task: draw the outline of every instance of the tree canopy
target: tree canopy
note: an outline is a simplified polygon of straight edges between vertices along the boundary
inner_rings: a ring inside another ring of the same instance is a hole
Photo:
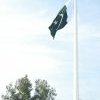
[[[21,77],[23,78],[18,79],[14,85],[11,83],[10,84],[6,86],[6,92],[5,94],[1,96],[2,100],[55,100],[55,98],[57,94],[56,95],[56,90],[54,88],[50,87],[50,86],[46,80],[43,80],[39,79],[35,81],[35,87],[32,87],[32,84],[27,75],[24,76],[26,77]],[[34,91],[34,94],[32,94],[32,91]]]

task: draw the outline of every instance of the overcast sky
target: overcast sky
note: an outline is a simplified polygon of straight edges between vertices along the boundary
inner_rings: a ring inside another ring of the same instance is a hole
[[[48,29],[48,28],[52,21],[55,17],[58,12],[66,2],[66,0],[0,0],[0,69],[0,95],[4,92],[5,86],[11,82],[15,82],[16,80],[17,79],[23,77],[26,73],[32,81],[34,83],[35,80],[39,78],[39,79],[43,79],[47,80],[50,85],[56,89],[58,95],[57,96],[56,100],[72,100],[73,80],[72,82],[73,76],[73,21],[70,21],[67,26],[57,32],[55,40],[53,40]],[[78,0],[78,29],[79,61],[79,79],[80,95],[80,99],[85,100],[99,100],[100,98],[99,94],[100,92],[100,87],[99,89],[100,82],[99,78],[100,76],[100,66],[99,68],[100,63],[99,58],[100,60],[100,33],[99,35],[100,30],[99,25],[100,27],[100,10],[99,6],[100,2],[99,0],[82,0],[84,1]]]

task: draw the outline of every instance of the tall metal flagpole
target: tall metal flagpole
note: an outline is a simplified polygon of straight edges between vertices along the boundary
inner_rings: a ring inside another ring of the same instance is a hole
[[[79,100],[79,86],[78,73],[78,33],[77,20],[77,0],[72,0],[72,7],[74,8],[74,11],[73,10],[72,13],[74,12],[74,32],[73,31],[74,35],[73,33],[74,37],[74,41],[73,39],[74,44],[74,48],[73,46],[74,50],[73,48],[74,52],[74,57],[73,70],[73,100]],[[67,7],[68,5],[69,4],[71,0],[68,0],[68,2],[66,2]],[[75,7],[73,7],[73,6],[74,6]]]
[[[78,75],[78,34],[77,21],[77,0],[74,0],[74,63],[73,68],[74,66],[73,71],[73,100],[79,100],[79,88]]]

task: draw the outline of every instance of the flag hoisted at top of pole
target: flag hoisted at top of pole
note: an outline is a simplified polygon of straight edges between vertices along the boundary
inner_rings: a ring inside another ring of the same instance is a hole
[[[71,19],[71,17],[70,19],[71,15],[74,15],[74,33],[73,31],[74,35],[74,59],[73,74],[73,84],[74,82],[73,87],[73,100],[79,100],[79,88],[78,84],[79,86],[78,77],[78,35],[77,20],[77,0],[69,0],[66,4],[68,5],[64,5],[62,9],[60,10],[55,19],[54,19],[52,23],[49,27],[52,37],[54,38],[57,31],[63,28]],[[68,9],[69,6],[70,9]],[[72,14],[73,13],[75,14]]]
[[[59,12],[56,17],[53,21],[51,25],[49,27],[50,32],[53,38],[55,37],[57,31],[61,29],[68,23],[71,18],[73,12],[72,11],[73,7],[73,3],[71,2],[74,0],[69,0],[62,8]]]

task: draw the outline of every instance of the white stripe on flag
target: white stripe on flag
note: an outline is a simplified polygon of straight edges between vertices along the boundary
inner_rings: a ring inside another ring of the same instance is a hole
[[[67,13],[68,17],[67,22],[71,21],[71,20],[74,15],[74,1],[72,0],[70,0],[65,3],[65,4],[67,8]]]

